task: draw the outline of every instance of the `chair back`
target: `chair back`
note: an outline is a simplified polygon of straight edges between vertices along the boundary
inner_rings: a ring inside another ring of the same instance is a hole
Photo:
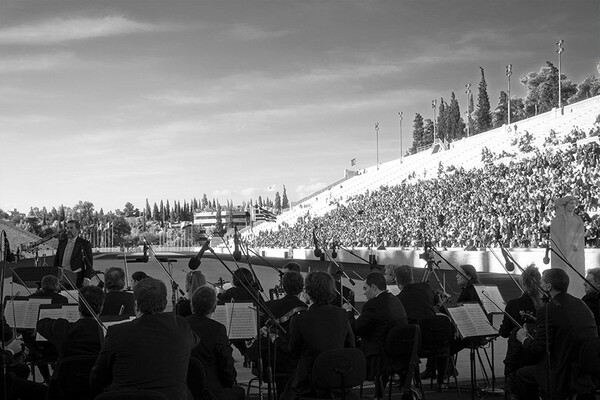
[[[198,400],[207,399],[209,396],[207,391],[206,380],[206,372],[204,366],[200,360],[194,357],[190,357],[188,366],[187,385],[189,389],[193,396],[194,400]]]
[[[79,400],[94,399],[95,393],[93,393],[90,384],[90,372],[95,363],[97,357],[89,355],[77,355],[63,358],[58,364],[55,374],[55,378],[60,397],[66,400]]]
[[[125,390],[120,390],[105,392],[97,396],[94,400],[170,400],[163,393],[155,391],[150,390],[134,389],[123,389]]]
[[[406,379],[402,389],[410,389],[414,373],[418,366],[419,359],[417,353],[420,343],[421,333],[420,326],[415,324],[409,324],[407,325],[395,327],[390,330],[386,338],[386,354],[389,359],[394,372],[399,373],[406,372]]]
[[[582,372],[589,374],[595,378],[600,377],[600,336],[595,338],[591,339],[582,344],[579,355],[579,367]]]
[[[366,362],[363,352],[357,349],[349,348],[331,350],[321,353],[315,360],[312,373],[313,377],[313,383],[317,389],[326,390],[339,390],[343,392],[347,389],[360,385],[364,382],[366,375]]]
[[[419,350],[419,354],[421,358],[443,355],[449,352],[449,345],[454,335],[452,323],[449,317],[445,315],[435,315],[435,316],[424,319],[419,322],[421,333],[421,341]]]

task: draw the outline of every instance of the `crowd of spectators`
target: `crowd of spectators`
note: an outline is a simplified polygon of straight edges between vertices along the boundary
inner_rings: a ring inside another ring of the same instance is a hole
[[[406,181],[396,186],[382,186],[379,190],[353,196],[322,217],[305,216],[292,226],[279,226],[276,230],[260,232],[256,238],[256,245],[262,247],[297,248],[313,247],[312,236],[313,229],[318,228],[319,236],[330,245],[335,241],[345,247],[379,246],[408,248],[421,247],[427,240],[437,247],[464,248],[472,241],[479,248],[497,245],[499,241],[507,247],[540,247],[544,245],[554,213],[554,199],[569,194],[576,196],[580,203],[576,212],[583,218],[586,228],[586,246],[599,247],[600,220],[597,213],[600,190],[600,147],[597,140],[580,146],[574,143],[566,149],[535,149],[519,159],[515,158],[507,163],[486,163],[484,167],[466,170],[461,167],[440,168],[436,178]]]

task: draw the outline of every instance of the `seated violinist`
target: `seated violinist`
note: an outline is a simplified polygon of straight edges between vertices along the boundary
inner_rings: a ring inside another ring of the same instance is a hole
[[[37,291],[29,296],[29,298],[52,298],[51,304],[67,304],[69,299],[59,294],[59,281],[57,277],[53,275],[47,275],[42,278],[41,283],[41,288]]]
[[[283,298],[276,300],[268,301],[266,305],[279,325],[288,332],[291,319],[308,309],[307,305],[298,298],[303,290],[304,282],[302,275],[298,272],[286,272],[282,278],[282,283],[285,294]],[[271,367],[272,371],[275,375],[275,381],[278,397],[282,393],[289,379],[285,374],[291,374],[295,369],[298,360],[290,355],[286,346],[278,347],[270,347],[267,340],[262,340],[261,345],[263,365]],[[250,356],[253,362],[258,360],[258,340],[250,349]],[[271,321],[263,321],[269,330],[269,328],[276,331],[277,329]],[[278,332],[287,341],[289,335]],[[270,361],[275,360],[275,365]]]
[[[201,271],[197,270],[192,270],[187,273],[185,283],[186,298],[180,298],[175,306],[175,310],[176,314],[180,316],[185,317],[192,315],[191,303],[192,295],[198,288],[207,284],[206,278]]]
[[[200,340],[198,345],[192,349],[192,356],[200,360],[205,368],[207,390],[212,400],[240,400],[244,398],[244,390],[236,384],[237,373],[234,367],[234,360],[232,356],[232,349],[228,339],[225,326],[212,319],[217,304],[216,293],[212,287],[202,286],[193,292],[191,299],[191,306],[193,314],[185,318],[193,331],[197,334]]]
[[[118,315],[134,316],[135,314],[133,294],[125,291],[125,274],[122,268],[116,267],[110,267],[105,272],[105,288],[106,290],[104,306],[101,315],[107,315],[111,316]]]
[[[334,282],[330,275],[322,271],[313,271],[308,274],[305,280],[305,291],[310,305],[308,310],[291,319],[289,330],[288,350],[293,357],[298,357],[298,363],[293,375],[281,397],[282,400],[296,399],[308,395],[312,397],[316,394],[312,382],[312,371],[314,362],[317,356],[325,351],[347,347],[354,347],[355,339],[345,311],[330,304],[335,295]],[[322,396],[326,393],[317,393]]]
[[[534,265],[527,266],[521,275],[521,281],[524,291],[522,295],[518,298],[510,300],[506,305],[505,312],[512,318],[505,316],[499,329],[500,336],[508,338],[506,356],[504,361],[505,367],[505,387],[511,393],[516,393],[516,371],[520,368],[527,365],[534,365],[540,357],[524,350],[522,344],[515,338],[519,327],[514,324],[513,320],[522,326],[529,322],[535,322],[536,311],[542,307],[541,295],[538,288],[540,283],[541,276],[538,270]]]

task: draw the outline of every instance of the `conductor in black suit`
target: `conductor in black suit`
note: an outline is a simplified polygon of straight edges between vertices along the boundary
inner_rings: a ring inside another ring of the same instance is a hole
[[[62,267],[77,274],[75,285],[78,287],[89,285],[90,281],[93,276],[93,263],[91,243],[85,239],[78,236],[80,231],[80,223],[76,220],[68,220],[66,230],[66,238],[59,241],[56,255],[54,259],[54,266]]]
[[[105,272],[105,287],[106,291],[104,307],[101,315],[107,315],[111,316],[118,315],[135,316],[134,299],[133,293],[124,291],[125,287],[125,274],[122,268],[116,267],[110,267]]]
[[[192,356],[200,360],[205,368],[207,389],[212,400],[240,400],[244,398],[244,390],[236,382],[237,373],[234,367],[234,360],[232,354],[232,349],[228,339],[225,326],[211,318],[216,308],[217,299],[215,291],[212,287],[202,286],[193,293],[191,300],[192,315],[185,317],[191,328],[200,338],[200,342],[192,351]]]
[[[199,339],[193,332],[185,319],[172,313],[163,313],[167,303],[167,290],[164,282],[151,278],[146,278],[138,283],[134,289],[137,318],[130,322],[110,326],[100,353],[90,375],[93,388],[97,390],[107,387],[109,391],[134,388],[159,391],[171,400],[187,400],[192,397],[187,385],[188,365],[192,349],[198,345]]]
[[[536,366],[527,366],[520,368],[517,372],[517,383],[520,399],[534,399],[538,397],[539,390],[545,392],[546,386],[546,363],[545,350],[546,340],[549,340],[550,358],[550,376],[549,393],[544,394],[552,399],[565,399],[571,394],[578,393],[577,399],[587,398],[594,399],[595,395],[590,395],[595,387],[589,375],[577,375],[574,366],[579,359],[579,349],[582,343],[598,336],[597,330],[593,314],[582,300],[567,293],[569,278],[565,270],[554,268],[543,271],[540,286],[551,295],[551,300],[537,311],[537,320],[535,332],[532,338],[528,337],[526,328],[518,330],[516,337],[530,353],[542,355],[542,359]],[[546,321],[545,307],[547,307],[548,316]],[[546,331],[546,322],[549,327]]]
[[[382,398],[388,362],[385,351],[387,334],[391,328],[408,324],[407,316],[404,308],[400,300],[387,291],[387,285],[384,275],[379,272],[372,272],[366,276],[363,286],[364,294],[368,300],[363,306],[361,315],[357,318],[354,324],[354,333],[362,338],[362,350],[365,354],[367,365],[367,379],[375,382],[375,398]]]

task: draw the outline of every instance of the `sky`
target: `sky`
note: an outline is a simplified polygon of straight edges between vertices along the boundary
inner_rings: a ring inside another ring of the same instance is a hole
[[[345,169],[362,168],[397,159],[411,144],[414,113],[432,118],[431,100],[457,95],[462,113],[466,107],[465,84],[471,83],[475,96],[480,79],[480,67],[484,67],[492,109],[498,104],[500,90],[507,90],[506,65],[512,63],[511,96],[525,95],[519,78],[544,66],[547,59],[557,65],[556,41],[563,38],[562,72],[576,84],[597,70],[600,59],[600,3],[596,0],[413,0],[236,0],[0,0],[0,209],[26,212],[32,207],[74,206],[79,201],[91,201],[97,211],[122,209],[127,201],[140,208],[161,200],[182,201],[205,195],[224,203],[275,196],[271,186],[295,201],[343,177]]]

